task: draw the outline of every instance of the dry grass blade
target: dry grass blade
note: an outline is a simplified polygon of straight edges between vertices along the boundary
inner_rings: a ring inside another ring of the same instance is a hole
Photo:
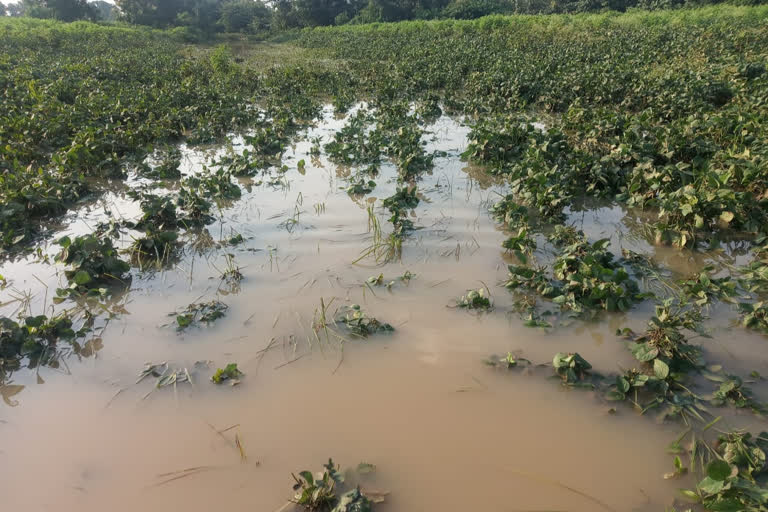
[[[116,399],[119,395],[127,389],[128,388],[121,388],[115,393],[113,395],[110,399],[105,405],[104,407],[105,409],[109,407]]]
[[[243,462],[247,462],[247,456],[244,449],[242,442],[240,438],[239,433],[235,433],[235,443],[240,453],[242,463]]]
[[[222,434],[228,431],[238,427],[240,426],[240,424],[236,424],[218,431],[218,433]]]
[[[513,469],[505,469],[509,472],[525,478],[558,487],[580,496],[596,504],[605,510],[612,512],[617,512],[616,510],[597,498],[575,488],[569,486],[559,481],[526,472]]]
[[[293,363],[299,360],[308,354],[305,353],[293,359],[279,365],[274,368],[276,370]]]
[[[152,485],[152,487],[157,487],[191,476],[196,475],[200,473],[214,469],[216,469],[216,466],[200,466],[200,467],[185,469],[187,470],[182,470],[173,476]]]

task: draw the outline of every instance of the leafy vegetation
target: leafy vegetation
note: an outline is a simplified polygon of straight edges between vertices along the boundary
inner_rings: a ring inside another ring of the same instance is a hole
[[[562,380],[565,385],[571,386],[584,384],[591,385],[584,381],[592,368],[591,364],[584,359],[577,353],[557,353],[553,359],[553,367],[556,373]]]
[[[688,450],[683,450],[679,442],[686,434],[672,445],[673,453],[687,453],[692,467],[699,461],[699,480],[694,489],[685,489],[681,491],[686,499],[699,503],[707,510],[717,511],[730,510],[741,510],[749,512],[757,512],[764,509],[768,499],[768,492],[759,482],[766,469],[767,438],[765,431],[754,437],[748,432],[734,430],[720,433],[711,445],[703,437],[693,434]],[[674,460],[682,467],[679,456]]]
[[[291,501],[311,512],[370,512],[373,508],[374,503],[382,501],[378,496],[369,497],[357,487],[337,496],[338,489],[344,485],[345,477],[340,471],[340,467],[334,464],[333,460],[329,459],[328,463],[323,465],[323,471],[316,473],[306,470],[299,472],[297,476],[292,474],[295,484],[292,489],[297,492]],[[375,466],[361,463],[358,467],[358,473],[370,472]]]
[[[115,282],[124,283],[129,279],[126,275],[130,267],[127,262],[120,259],[117,249],[113,246],[111,238],[98,236],[98,234],[75,237],[75,238],[64,237],[57,242],[62,248],[55,258],[57,262],[67,264],[70,268],[64,272],[72,287],[85,290]]]
[[[439,173],[440,153],[427,151],[431,122],[444,111],[464,116],[472,131],[463,158],[491,174],[503,196],[489,211],[505,232],[501,248],[509,264],[506,282],[524,325],[549,329],[563,320],[606,318],[625,326],[623,315],[645,300],[656,308],[644,332],[622,329],[635,365],[603,380],[578,352],[557,353],[551,364],[565,386],[595,388],[598,397],[632,404],[639,412],[658,411],[660,419],[707,422],[712,406],[764,411],[749,388],[755,384],[704,361],[705,349],[690,342],[704,331],[710,307],[737,307],[743,326],[768,334],[768,267],[766,260],[768,129],[768,75],[765,71],[766,7],[719,7],[673,12],[537,17],[490,17],[469,23],[450,20],[306,30],[295,34],[295,56],[271,66],[229,45],[201,48],[181,44],[222,28],[256,34],[293,27],[423,17],[469,18],[511,9],[509,2],[275,2],[269,5],[232,1],[209,10],[200,2],[144,2],[157,9],[139,10],[141,2],[120,1],[129,21],[161,27],[180,25],[168,32],[132,27],[0,19],[0,203],[0,236],[6,259],[35,248],[56,230],[55,222],[109,191],[133,200],[141,211],[136,218],[82,236],[62,238],[56,258],[70,284],[53,302],[79,304],[84,294],[104,296],[109,285],[128,283],[130,266],[165,265],[181,257],[184,240],[207,236],[208,248],[244,242],[239,234],[216,245],[207,229],[251,186],[287,187],[288,168],[305,175],[308,163],[284,156],[328,102],[337,114],[353,112],[334,135],[310,139],[312,161],[326,155],[355,197],[381,190],[380,175],[393,170],[386,198],[367,197],[370,232],[375,262],[392,261],[420,236],[416,212],[431,199],[426,176]],[[765,510],[763,436],[728,432],[707,453],[706,475],[688,495],[710,510]],[[54,364],[62,346],[72,346],[92,328],[93,317],[78,327],[69,312],[1,321],[2,375],[27,365]],[[623,247],[622,233],[608,240],[580,231],[573,219],[597,203],[622,211],[624,224],[636,223],[639,246],[671,246],[669,254],[696,262],[696,272],[680,279],[649,251],[640,254]],[[371,501],[359,488],[340,495],[338,468],[330,461],[321,475],[299,473],[294,502],[311,510],[368,510]],[[340,308],[329,323],[323,301],[313,324],[315,335],[337,325],[358,338],[395,329],[354,305]],[[224,317],[227,305],[213,301],[191,305],[174,316],[179,331]],[[185,150],[239,134],[243,148],[230,146],[193,171],[182,170]],[[601,7],[653,6],[649,3],[592,4],[560,2],[515,4],[514,11],[576,12]],[[158,387],[191,380],[187,371],[148,367]],[[456,303],[467,309],[490,309],[490,289],[470,291]],[[234,293],[243,276],[230,254],[221,279]],[[507,369],[534,365],[510,352],[491,363]],[[234,362],[217,371],[211,380],[236,382],[241,374]],[[380,274],[367,281],[368,288],[393,285]],[[302,212],[297,201],[293,217],[281,225],[292,230]],[[752,260],[731,261],[737,243]],[[385,233],[377,216],[383,210],[391,228]],[[688,470],[678,457],[674,474]]]
[[[244,375],[238,368],[237,363],[229,363],[224,369],[218,368],[211,378],[211,381],[216,384],[220,384],[226,381],[230,381],[231,384],[234,385],[239,382],[240,377]]]
[[[176,327],[179,332],[186,330],[189,327],[201,323],[210,324],[225,316],[228,306],[220,301],[214,300],[204,303],[193,303],[188,306],[180,313],[172,313],[170,316],[176,317]]]
[[[7,375],[21,367],[22,361],[26,358],[28,367],[33,368],[43,365],[57,367],[61,348],[59,343],[65,343],[74,347],[77,339],[85,336],[90,329],[87,323],[76,329],[70,314],[63,313],[50,317],[44,315],[28,316],[18,322],[4,316],[0,318],[0,383],[4,382]]]
[[[340,309],[336,317],[335,321],[344,325],[351,334],[364,338],[379,332],[390,332],[394,331],[394,327],[373,317],[368,316],[357,303],[352,305],[344,307]]]
[[[492,304],[489,297],[487,295],[485,288],[480,288],[476,290],[470,290],[456,301],[456,307],[474,310],[487,310],[491,308]]]

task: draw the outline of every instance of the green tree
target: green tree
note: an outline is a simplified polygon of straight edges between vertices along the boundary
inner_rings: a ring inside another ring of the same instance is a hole
[[[24,9],[22,4],[18,2],[7,5],[7,15],[14,17],[18,17],[24,15]]]
[[[105,21],[114,21],[116,16],[116,9],[114,5],[110,3],[103,0],[98,0],[91,3],[91,5],[98,14],[98,18]]]
[[[52,18],[68,22],[83,19],[88,19],[92,20],[97,19],[98,15],[97,11],[85,0],[22,0],[21,6],[22,14],[27,16],[41,18]]]
[[[387,22],[413,19],[417,18],[422,19],[435,17],[439,14],[440,10],[448,4],[450,0],[368,0],[367,4],[359,13],[357,21],[366,23],[375,22]],[[488,0],[480,0],[482,4]]]
[[[69,22],[82,19],[94,20],[98,18],[98,12],[85,0],[44,0],[43,4],[51,10],[55,19]]]
[[[121,18],[131,23],[159,27],[166,27],[175,24],[177,19],[186,9],[186,0],[115,0],[121,14]]]
[[[291,0],[273,0],[273,6],[274,10],[272,26],[279,30],[283,30],[297,27],[301,25],[296,9],[294,7],[294,2]]]
[[[236,0],[224,3],[221,7],[221,12],[219,20],[220,24],[226,32],[244,32],[250,30],[261,30],[268,29],[272,15],[272,10],[265,4],[258,0]]]
[[[506,0],[454,0],[441,13],[443,17],[459,19],[473,19],[492,14],[500,14],[514,12],[515,8],[513,4]]]
[[[220,0],[187,0],[184,11],[181,16],[185,17],[185,22],[180,24],[191,26],[209,32],[214,31],[218,20],[219,21],[221,4]]]

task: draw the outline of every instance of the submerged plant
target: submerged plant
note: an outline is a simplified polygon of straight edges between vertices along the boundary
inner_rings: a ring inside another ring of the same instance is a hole
[[[512,195],[507,195],[500,201],[495,203],[489,210],[493,218],[498,222],[505,224],[511,228],[515,228],[521,225],[527,225],[529,218],[528,209],[524,206],[518,204]]]
[[[751,407],[755,409],[759,407],[753,399],[751,395],[751,391],[748,387],[744,386],[743,380],[736,376],[729,376],[723,378],[717,390],[714,392],[710,401],[715,405],[721,405],[730,404],[737,408]]]
[[[229,154],[224,156],[213,162],[213,165],[225,171],[233,176],[240,177],[252,176],[269,168],[271,161],[263,156],[245,149],[241,154]]]
[[[510,369],[517,368],[521,366],[529,366],[532,364],[530,360],[517,356],[510,352],[508,352],[506,356],[502,357],[495,355],[491,356],[483,362],[488,366]]]
[[[172,313],[168,316],[176,316],[177,331],[181,332],[187,328],[198,323],[202,323],[209,324],[214,322],[219,319],[224,317],[228,306],[217,300],[213,300],[205,303],[192,303],[180,313]]]
[[[714,447],[706,446],[710,451],[709,461],[704,468],[704,478],[699,481],[694,490],[684,490],[683,494],[688,498],[701,504],[707,510],[726,511],[762,512],[768,504],[768,490],[759,483],[757,478],[765,474],[766,466],[766,454],[768,450],[768,433],[763,432],[754,439],[749,432],[732,431],[724,433],[719,436]],[[691,452],[691,457],[695,458],[695,453]]]
[[[230,381],[233,386],[239,383],[239,379],[245,374],[239,370],[236,363],[228,363],[224,369],[220,368],[217,369],[210,380],[216,384],[220,384],[226,381]]]
[[[144,267],[150,264],[154,264],[158,267],[168,264],[173,258],[180,245],[178,241],[178,233],[175,231],[157,231],[150,229],[143,236],[136,238],[127,251],[130,255],[132,262],[140,267]]]
[[[740,303],[739,308],[741,315],[741,319],[743,326],[752,329],[768,334],[768,302],[764,301],[760,301],[752,303]]]
[[[0,317],[0,384],[4,379],[6,374],[20,368],[22,359],[27,358],[29,367],[33,368],[42,365],[56,366],[59,357],[60,343],[75,344],[77,339],[83,337],[89,332],[90,328],[87,322],[76,330],[71,316],[65,312],[49,317],[44,315],[28,316],[18,322],[6,317]]]
[[[222,284],[226,284],[229,293],[236,293],[240,291],[240,284],[244,277],[239,266],[235,264],[234,254],[228,253],[225,256],[226,265],[224,270],[220,270],[220,276]]]
[[[292,501],[298,505],[302,506],[311,512],[330,511],[338,501],[336,494],[336,486],[344,481],[343,476],[338,472],[339,467],[334,464],[331,458],[324,466],[324,471],[315,475],[310,471],[305,470],[300,472],[298,477],[292,474],[295,482],[293,488],[296,493]]]
[[[559,291],[548,277],[544,268],[534,268],[523,265],[508,265],[509,272],[507,281],[503,285],[511,290],[521,290],[535,292],[543,297],[550,298],[557,296]]]
[[[394,327],[387,323],[382,322],[375,318],[367,316],[357,304],[352,304],[354,305],[342,307],[336,317],[336,323],[343,323],[350,332],[356,336],[365,337],[380,332],[390,332],[394,331]]]
[[[155,179],[177,179],[181,177],[181,173],[179,169],[182,159],[182,152],[177,146],[165,146],[156,151],[153,157],[156,163],[154,167],[145,164],[140,169],[140,174],[145,177]]]
[[[699,306],[703,306],[709,304],[715,300],[721,300],[732,303],[734,302],[733,297],[737,294],[736,287],[737,283],[729,277],[723,277],[719,278],[711,277],[715,267],[707,266],[695,275],[679,283],[686,298]]]
[[[345,479],[340,471],[340,467],[334,464],[333,460],[329,459],[322,472],[313,473],[307,470],[299,472],[297,476],[292,474],[295,483],[293,489],[296,493],[291,502],[303,507],[310,512],[371,512],[374,503],[381,502],[381,498],[374,497],[370,498],[357,487],[337,496],[337,492],[345,484]],[[369,464],[361,464],[358,469],[362,467],[361,473],[367,472],[376,467]]]
[[[227,171],[220,169],[214,171],[204,168],[205,172],[200,174],[188,177],[182,181],[182,187],[191,191],[197,191],[204,197],[216,200],[224,200],[237,199],[241,197],[242,192],[240,188],[237,184],[232,182],[232,175]]]
[[[69,265],[70,269],[66,270],[65,274],[74,287],[85,290],[116,282],[125,283],[130,278],[126,275],[130,268],[128,263],[119,258],[118,252],[109,237],[100,237],[95,234],[74,237],[74,239],[65,236],[57,242],[62,248],[55,258],[56,261]]]
[[[491,308],[492,304],[489,297],[487,297],[485,288],[480,288],[476,290],[469,290],[467,293],[456,300],[456,307],[477,310],[487,310]]]
[[[525,264],[528,260],[528,256],[536,249],[536,241],[530,237],[529,229],[526,227],[521,227],[502,243],[502,247],[508,251],[512,252],[516,256],[518,260]]]
[[[649,322],[648,328],[644,334],[638,335],[626,328],[618,333],[633,341],[629,348],[638,361],[649,365],[666,368],[666,372],[698,367],[702,365],[700,349],[688,343],[684,330],[695,332],[702,336],[708,336],[703,330],[701,324],[703,317],[700,310],[675,303],[670,298],[661,304],[657,305],[655,314]]]
[[[585,235],[582,231],[578,230],[572,226],[568,226],[560,224],[557,224],[547,238],[553,245],[560,247],[570,246],[576,244],[585,239]]]
[[[553,367],[556,373],[562,380],[565,385],[572,386],[577,386],[586,385],[591,387],[591,384],[584,382],[593,366],[577,353],[557,353],[553,359]]]
[[[376,186],[376,182],[372,180],[367,181],[361,177],[359,180],[352,182],[346,190],[348,194],[353,195],[364,195],[368,194],[372,192]]]
[[[638,285],[620,265],[613,261],[613,256],[606,250],[609,240],[605,239],[591,244],[585,241],[580,241],[564,248],[553,264],[553,274],[561,283],[559,290],[560,294],[552,299],[556,303],[579,314],[589,313],[594,309],[602,309],[613,312],[630,310],[633,304],[641,299]]]
[[[191,375],[187,368],[176,369],[172,369],[166,361],[155,365],[148,361],[140,373],[136,383],[138,383],[148,377],[156,378],[154,389],[159,389],[164,387],[173,386],[186,382],[192,385],[193,383]]]
[[[392,236],[402,239],[410,231],[414,229],[413,222],[408,217],[408,210],[418,207],[419,201],[417,194],[417,187],[412,186],[408,187],[398,188],[395,194],[383,200],[383,206],[391,212],[390,222],[393,226],[393,231]]]

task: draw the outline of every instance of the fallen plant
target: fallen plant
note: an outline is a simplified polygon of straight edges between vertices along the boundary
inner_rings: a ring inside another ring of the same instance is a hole
[[[336,323],[344,324],[351,334],[361,337],[364,337],[381,332],[390,332],[394,331],[394,327],[387,323],[382,322],[375,318],[367,316],[358,304],[341,307],[335,318]]]
[[[245,374],[239,370],[236,363],[228,363],[224,369],[220,368],[217,369],[210,380],[216,384],[220,384],[229,381],[232,386],[239,384],[239,379]]]
[[[205,303],[193,303],[188,306],[180,313],[174,312],[168,316],[176,316],[176,327],[179,332],[183,331],[189,327],[201,323],[210,324],[221,318],[223,318],[228,307],[227,305],[217,300],[213,300]]]

